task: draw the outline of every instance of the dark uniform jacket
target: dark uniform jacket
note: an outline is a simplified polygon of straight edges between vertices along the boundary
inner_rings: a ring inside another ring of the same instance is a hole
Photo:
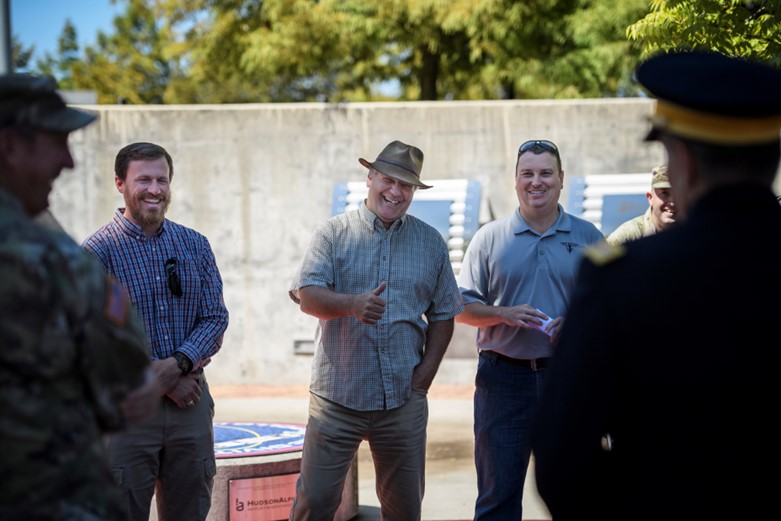
[[[533,439],[538,489],[556,521],[582,519],[667,520],[759,519],[777,509],[777,475],[779,390],[778,333],[781,322],[781,206],[769,189],[743,185],[718,189],[704,196],[692,209],[686,221],[665,232],[622,245],[592,250],[583,265],[544,389]],[[605,451],[607,433],[612,440],[612,451]]]

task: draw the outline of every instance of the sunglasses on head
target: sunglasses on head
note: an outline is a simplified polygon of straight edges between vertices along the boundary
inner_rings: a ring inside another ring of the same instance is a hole
[[[519,156],[524,153],[530,151],[536,154],[547,152],[554,154],[560,162],[559,150],[556,145],[551,141],[547,140],[529,140],[520,145],[518,152]]]

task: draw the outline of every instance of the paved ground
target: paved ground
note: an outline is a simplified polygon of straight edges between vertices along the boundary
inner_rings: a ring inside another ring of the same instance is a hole
[[[430,416],[428,434],[426,493],[423,504],[423,520],[465,520],[472,519],[476,488],[476,481],[473,458],[472,405],[472,386],[450,385],[439,385],[435,383],[429,393]],[[211,390],[216,404],[216,421],[258,421],[306,423],[308,392],[304,386],[213,386]],[[379,520],[379,504],[374,489],[374,474],[368,449],[364,444],[359,451],[358,482],[359,515],[353,521]],[[550,516],[536,492],[531,468],[524,498],[524,520],[549,520]]]

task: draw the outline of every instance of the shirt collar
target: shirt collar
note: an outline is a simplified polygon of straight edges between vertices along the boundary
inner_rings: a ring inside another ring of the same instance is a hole
[[[560,203],[557,203],[558,216],[554,224],[542,235],[558,232],[567,232],[571,231],[572,225],[572,220],[570,215],[566,213]],[[516,235],[529,231],[534,233],[522,217],[520,213],[520,209],[518,206],[513,215],[513,233]]]
[[[125,208],[118,208],[115,213],[114,218],[115,223],[122,232],[137,239],[143,239],[145,236],[143,229],[139,225],[128,220],[124,215]],[[156,237],[161,235],[165,229],[167,224],[167,219],[164,220],[161,226],[154,235]]]
[[[365,204],[365,200],[359,204],[358,208],[359,214],[364,223],[371,229],[374,230],[377,226],[385,231],[385,226],[381,219],[368,209]],[[391,227],[388,231],[395,229],[401,229],[406,221],[407,217],[406,213],[393,223]]]

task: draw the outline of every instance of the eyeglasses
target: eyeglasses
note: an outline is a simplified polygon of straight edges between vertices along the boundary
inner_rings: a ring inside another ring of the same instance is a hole
[[[167,259],[164,266],[167,276],[169,288],[173,295],[180,297],[183,295],[180,279],[176,270],[177,259],[174,257]]]
[[[548,140],[529,140],[520,145],[518,152],[518,156],[526,152],[531,151],[536,154],[542,153],[544,151],[554,154],[560,162],[559,150],[556,145],[552,142]]]

